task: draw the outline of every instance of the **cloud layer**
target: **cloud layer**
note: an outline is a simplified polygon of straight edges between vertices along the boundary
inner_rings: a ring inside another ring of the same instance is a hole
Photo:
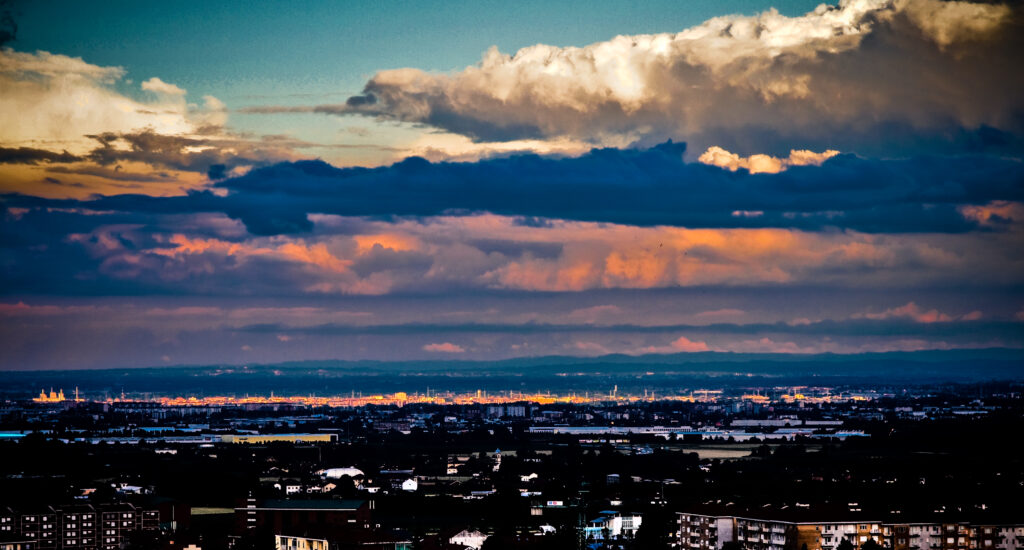
[[[930,0],[845,0],[796,18],[776,13],[720,17],[677,33],[620,37],[582,47],[531,46],[508,56],[492,48],[476,66],[447,74],[406,68],[380,71],[343,105],[230,106],[212,95],[197,97],[169,79],[107,67],[57,53],[0,50],[0,342],[0,369],[347,358],[398,359],[485,359],[552,354],[828,353],[1024,346],[1024,95],[1022,5]],[[313,157],[334,150],[366,147],[401,160],[372,167],[337,166]],[[275,130],[244,132],[230,125],[243,110],[245,123]],[[262,117],[273,113],[338,115],[350,120],[311,116]],[[366,139],[391,135],[381,146]]]
[[[922,157],[900,160],[875,160],[846,155],[834,156],[821,166],[793,166],[782,172],[755,174],[682,161],[683,146],[669,143],[647,150],[599,149],[577,158],[548,158],[528,155],[466,163],[432,163],[414,157],[388,167],[339,169],[318,161],[280,164],[216,183],[225,196],[207,190],[167,199],[125,194],[82,201],[36,199],[23,196],[6,196],[8,207],[54,207],[156,213],[220,212],[243,222],[252,234],[267,235],[309,232],[313,229],[310,214],[381,217],[428,216],[485,212],[511,216],[605,222],[642,226],[665,225],[698,228],[738,228],[779,227],[812,230],[835,228],[871,232],[960,232],[981,228],[998,231],[1014,221],[1011,205],[1024,200],[1024,171],[1019,160],[988,156]],[[200,163],[205,156],[171,154],[159,162]],[[123,149],[110,152],[113,157],[150,154]],[[990,217],[983,211],[1001,207],[1004,216]]]
[[[753,16],[722,16],[677,33],[618,37],[583,47],[528,46],[509,56],[492,47],[478,64],[451,75],[406,68],[378,72],[368,81],[362,95],[351,97],[346,104],[309,107],[258,107],[248,112],[311,112],[331,114],[358,114],[427,125],[482,141],[566,138],[607,145],[660,142],[668,138],[684,139],[702,150],[713,145],[744,153],[776,154],[799,148],[832,148],[865,154],[920,152],[937,148],[1020,149],[1024,115],[1019,53],[1024,47],[1021,5],[931,0],[844,0],[837,6],[823,5],[801,17],[786,17],[772,10]]]

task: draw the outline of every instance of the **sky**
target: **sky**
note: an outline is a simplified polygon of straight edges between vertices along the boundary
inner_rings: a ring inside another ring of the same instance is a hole
[[[267,363],[313,359],[441,360],[724,352],[814,354],[1024,347],[1024,8],[1018,3],[923,0],[850,0],[831,5],[799,1],[500,2],[144,2],[6,2],[0,8],[0,370],[22,370]]]

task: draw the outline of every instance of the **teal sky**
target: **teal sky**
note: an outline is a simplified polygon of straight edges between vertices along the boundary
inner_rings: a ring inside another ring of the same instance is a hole
[[[18,36],[11,46],[20,51],[42,50],[80,57],[93,64],[124,67],[136,82],[154,76],[188,89],[190,98],[212,93],[233,107],[264,102],[272,96],[277,102],[309,103],[356,94],[369,76],[381,69],[411,67],[435,71],[452,71],[477,62],[484,51],[493,44],[506,53],[537,43],[565,46],[583,45],[619,35],[679,31],[713,17],[733,13],[752,14],[774,7],[785,15],[800,15],[820,3],[812,0],[675,0],[656,0],[639,3],[606,0],[553,2],[534,0],[503,2],[488,0],[460,2],[266,2],[211,2],[188,0],[177,2],[25,2],[17,6]]]
[[[154,76],[187,90],[189,102],[198,103],[204,95],[216,96],[232,110],[255,105],[310,105],[341,102],[361,91],[364,84],[379,70],[407,67],[439,72],[455,71],[478,62],[485,51],[494,44],[506,54],[539,43],[561,46],[582,46],[621,35],[681,31],[713,17],[731,14],[755,14],[773,7],[790,17],[808,12],[819,3],[811,0],[756,1],[660,0],[638,3],[605,0],[554,2],[534,0],[513,3],[488,0],[438,3],[402,1],[376,2],[210,2],[189,0],[171,3],[114,1],[94,3],[64,1],[20,3],[14,8],[19,27],[16,41],[9,45],[20,51],[46,51],[80,58],[94,65],[123,67],[128,74],[117,86],[124,95],[139,97],[138,83]],[[373,165],[394,161],[390,147],[404,148],[422,138],[424,129],[402,123],[383,124],[360,118],[311,115],[253,116],[234,112],[229,123],[234,130],[256,134],[283,134],[319,143],[368,146],[364,149],[314,149],[310,153],[340,165]]]

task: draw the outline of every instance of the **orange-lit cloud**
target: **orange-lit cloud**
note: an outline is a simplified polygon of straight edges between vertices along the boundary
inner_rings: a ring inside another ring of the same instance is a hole
[[[224,241],[217,239],[192,239],[177,233],[168,240],[176,248],[161,248],[151,251],[155,254],[171,257],[211,253],[229,256],[239,256],[245,258],[256,256],[273,255],[286,260],[316,267],[328,271],[341,273],[346,272],[351,261],[341,259],[332,254],[323,243],[307,244],[300,239],[293,242],[286,242],[273,246],[258,246],[250,244]]]
[[[617,317],[624,312],[619,306],[608,304],[578,309],[571,311],[567,316],[569,319],[591,323],[608,320]]]
[[[791,150],[789,157],[780,158],[762,154],[755,154],[747,157],[743,157],[717,146],[711,146],[698,158],[699,162],[735,171],[742,168],[753,174],[758,173],[777,173],[785,170],[791,166],[803,166],[812,165],[819,166],[828,159],[839,154],[836,150],[829,150],[819,153],[807,150]]]
[[[648,346],[635,351],[636,354],[664,354],[688,352],[706,352],[711,350],[707,343],[700,341],[694,341],[682,336],[664,346]]]
[[[277,251],[282,254],[287,258],[298,262],[313,265],[325,270],[341,273],[347,271],[351,261],[343,260],[336,257],[328,250],[325,244],[321,243],[311,245],[307,245],[300,243],[288,243],[278,246]]]
[[[601,343],[591,341],[575,341],[571,347],[573,351],[587,355],[605,355],[613,352]]]
[[[924,310],[912,301],[902,306],[891,308],[881,312],[875,313],[863,313],[855,314],[852,318],[860,318],[876,320],[882,320],[896,318],[910,319],[920,323],[927,323],[950,322],[956,320],[969,321],[980,320],[983,316],[983,312],[975,310],[960,316],[955,316],[941,312],[936,309]]]
[[[435,343],[424,345],[422,349],[429,352],[452,353],[463,353],[466,351],[462,346],[447,342],[442,343]]]
[[[467,288],[576,292],[597,289],[644,289],[713,286],[836,284],[866,286],[989,281],[1000,284],[1024,277],[1012,251],[1016,233],[936,235],[903,234],[883,235],[854,232],[815,232],[777,228],[691,229],[675,227],[642,227],[600,223],[553,220],[542,226],[525,226],[515,218],[487,214],[471,216],[430,218],[426,220],[360,221],[360,234],[331,234],[331,216],[318,217],[316,234],[302,236],[250,237],[231,224],[208,226],[233,237],[191,236],[185,233],[151,234],[134,225],[104,226],[92,232],[68,235],[67,243],[80,246],[106,270],[118,277],[150,277],[167,282],[184,281],[197,274],[213,282],[230,273],[245,276],[257,259],[302,267],[301,272],[286,272],[295,292],[379,295],[420,289]],[[572,309],[562,319],[592,323],[609,323],[623,320],[622,305],[608,304]],[[935,322],[953,316],[916,309],[916,304],[899,308],[863,312],[862,318],[897,316]],[[689,321],[717,322],[742,317],[743,310],[730,307],[681,313]],[[153,240],[164,245],[146,248]]]
[[[987,227],[1011,227],[1020,230],[1024,227],[1024,203],[1008,201],[994,201],[984,205],[964,205],[959,208],[961,213],[965,218],[976,221],[981,225]]]
[[[407,251],[419,249],[420,245],[417,239],[406,235],[390,233],[380,233],[382,234],[364,235],[357,235],[353,237],[357,245],[357,249],[360,254],[364,254],[371,251],[376,247],[382,249],[397,251]]]

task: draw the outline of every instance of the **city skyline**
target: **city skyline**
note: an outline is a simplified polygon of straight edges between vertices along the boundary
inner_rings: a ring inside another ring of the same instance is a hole
[[[1016,3],[856,0],[828,4],[766,1],[614,3],[310,3],[301,7],[271,3],[85,4],[4,2],[0,34],[0,370],[88,369],[343,360],[418,361],[485,361],[548,356],[673,356],[677,354],[860,354],[1024,347],[1024,73],[1024,10]]]

